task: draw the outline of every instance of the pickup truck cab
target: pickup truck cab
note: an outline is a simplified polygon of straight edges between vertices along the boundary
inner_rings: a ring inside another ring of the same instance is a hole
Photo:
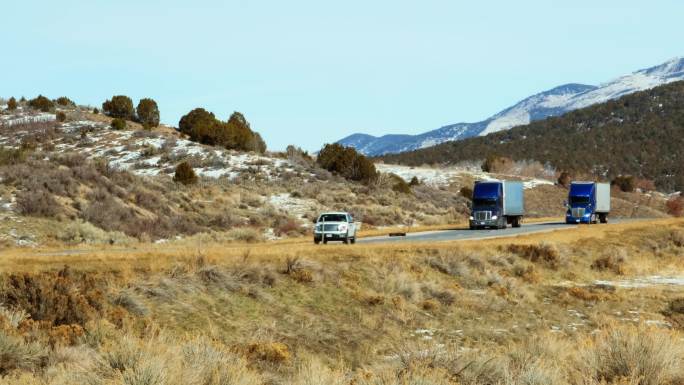
[[[356,240],[356,235],[357,227],[350,213],[343,212],[331,212],[327,213],[323,213],[316,219],[314,229],[314,243],[318,244],[322,242],[326,244],[330,241],[341,241],[346,244],[350,243],[354,244]]]

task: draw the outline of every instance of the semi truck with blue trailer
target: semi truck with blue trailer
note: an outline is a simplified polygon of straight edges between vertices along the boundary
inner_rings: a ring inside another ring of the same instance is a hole
[[[599,222],[606,223],[610,210],[610,184],[606,183],[588,182],[572,182],[569,189],[568,200],[566,204],[567,209],[566,214],[566,223],[571,224],[583,223],[590,224]]]
[[[472,206],[470,220],[470,229],[480,229],[484,228],[505,229],[509,223],[514,227],[520,227],[524,213],[524,196],[523,183],[518,181],[477,181],[473,187]]]

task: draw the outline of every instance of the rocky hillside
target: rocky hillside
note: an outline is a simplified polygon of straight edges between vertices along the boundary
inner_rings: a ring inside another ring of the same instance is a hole
[[[139,123],[127,121],[122,129],[114,129],[111,117],[92,113],[92,108],[74,106],[58,107],[48,112],[36,111],[23,102],[17,109],[0,114],[0,244],[34,245],[49,242],[127,243],[141,241],[164,242],[173,238],[200,235],[223,240],[255,241],[307,234],[316,215],[321,210],[350,210],[366,227],[459,222],[466,214],[468,201],[449,186],[424,184],[412,187],[407,191],[395,191],[396,177],[383,174],[371,184],[348,181],[321,168],[305,153],[293,147],[284,153],[263,153],[229,150],[224,147],[199,144],[174,128],[163,126],[145,130]],[[176,165],[187,162],[197,176],[198,183],[186,185],[174,181]]]

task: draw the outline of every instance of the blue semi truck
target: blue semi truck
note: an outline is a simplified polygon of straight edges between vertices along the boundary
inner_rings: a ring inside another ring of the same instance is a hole
[[[523,183],[518,181],[481,181],[475,183],[473,190],[472,205],[470,220],[470,229],[492,228],[499,229],[505,229],[509,223],[514,227],[520,227],[524,213],[524,202]]]
[[[607,223],[607,218],[610,211],[610,184],[606,183],[588,182],[572,182],[569,189],[568,200],[566,203],[566,223],[570,224],[583,223],[589,224],[598,222]]]

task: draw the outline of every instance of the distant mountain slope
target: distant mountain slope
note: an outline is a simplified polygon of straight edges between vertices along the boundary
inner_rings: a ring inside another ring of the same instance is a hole
[[[684,58],[677,58],[657,66],[635,72],[599,86],[576,84],[566,84],[529,97],[483,121],[475,123],[458,123],[417,135],[387,135],[380,137],[363,134],[354,134],[337,142],[346,146],[350,146],[367,155],[376,156],[385,154],[409,151],[432,146],[445,142],[485,135],[554,116],[559,116],[567,112],[620,97],[634,92],[648,89],[677,80],[684,80]]]
[[[410,165],[456,163],[460,161],[482,159],[490,155],[508,156],[518,160],[527,159],[550,163],[558,169],[589,172],[610,178],[619,174],[628,174],[653,179],[659,188],[666,191],[684,190],[684,80],[627,95],[617,99],[570,112],[562,116],[538,121],[486,136],[445,143],[433,147],[400,154],[387,155],[380,158],[387,162]]]

